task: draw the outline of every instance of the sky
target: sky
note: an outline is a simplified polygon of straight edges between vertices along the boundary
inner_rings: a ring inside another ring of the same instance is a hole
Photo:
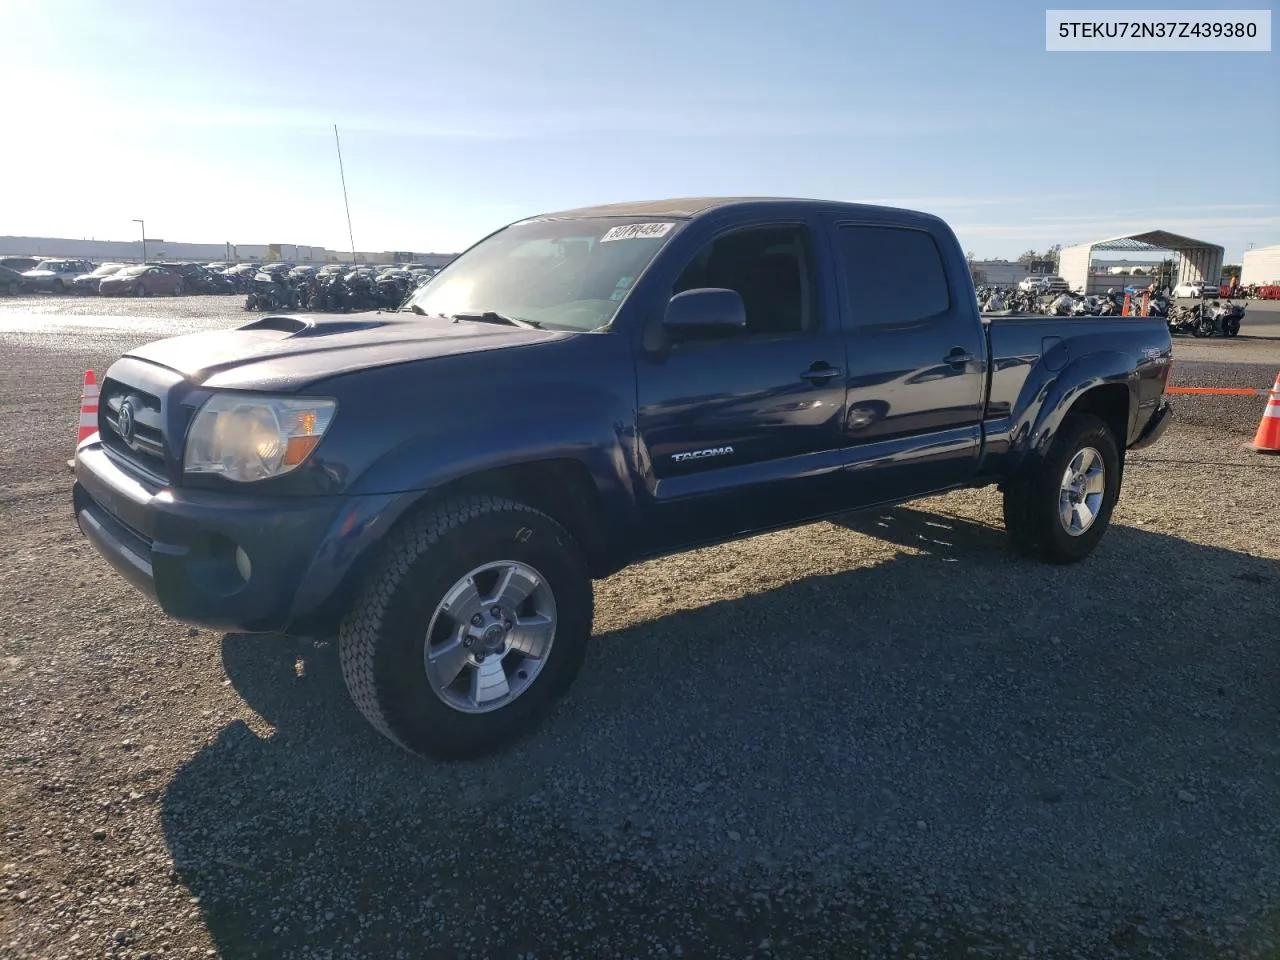
[[[376,4],[280,0],[157,3],[152,0],[67,0],[54,4],[4,0],[0,80],[7,102],[0,153],[0,234],[134,240],[142,217],[149,236],[174,242],[295,243],[350,250],[332,125],[339,126],[355,247],[364,251],[455,252],[504,224],[536,213],[602,202],[697,195],[783,195],[893,204],[940,214],[978,258],[1017,257],[1022,251],[1159,228],[1222,244],[1231,263],[1248,247],[1280,243],[1280,53],[1046,53],[1045,7],[1024,1],[851,0],[593,0],[381,0]],[[1198,0],[1197,8],[1246,6]]]

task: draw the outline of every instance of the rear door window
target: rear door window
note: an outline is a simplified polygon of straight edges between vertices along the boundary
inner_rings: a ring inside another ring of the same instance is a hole
[[[853,325],[860,327],[898,326],[927,322],[948,313],[952,304],[950,288],[941,252],[933,236],[925,230],[889,226],[845,225],[837,228],[838,248]]]

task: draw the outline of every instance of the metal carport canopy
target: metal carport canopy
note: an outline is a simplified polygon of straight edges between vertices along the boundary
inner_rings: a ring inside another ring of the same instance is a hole
[[[1094,251],[1169,251],[1177,254],[1177,272],[1179,284],[1202,280],[1217,283],[1220,279],[1225,247],[1162,230],[1151,230],[1070,246],[1060,251],[1058,272],[1073,290],[1089,292],[1090,265]]]

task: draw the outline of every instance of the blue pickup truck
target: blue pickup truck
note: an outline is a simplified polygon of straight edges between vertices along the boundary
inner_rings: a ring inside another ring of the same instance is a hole
[[[112,365],[101,383],[98,432],[77,447],[73,502],[80,529],[111,565],[175,619],[224,630],[337,636],[342,670],[354,703],[377,730],[406,749],[436,757],[478,756],[525,732],[578,675],[593,624],[593,581],[648,558],[959,488],[998,485],[1012,542],[1028,554],[1057,564],[1084,560],[1101,540],[1119,494],[1126,451],[1156,442],[1171,421],[1165,392],[1173,350],[1162,318],[982,317],[959,242],[943,220],[917,211],[813,200],[704,198],[609,205],[531,217],[494,232],[462,254],[394,311],[339,315],[268,315],[235,329],[165,339],[133,350]]]

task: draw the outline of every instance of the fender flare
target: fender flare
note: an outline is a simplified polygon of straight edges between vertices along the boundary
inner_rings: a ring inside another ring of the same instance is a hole
[[[1128,394],[1125,435],[1115,438],[1122,452],[1125,448],[1137,408],[1137,389],[1132,359],[1120,351],[1090,352],[1055,373],[1040,365],[1041,376],[1028,378],[1018,402],[1018,410],[1012,431],[1009,454],[1011,471],[1023,469],[1029,461],[1043,457],[1056,437],[1064,420],[1082,397],[1098,387],[1115,384],[1124,384]]]

